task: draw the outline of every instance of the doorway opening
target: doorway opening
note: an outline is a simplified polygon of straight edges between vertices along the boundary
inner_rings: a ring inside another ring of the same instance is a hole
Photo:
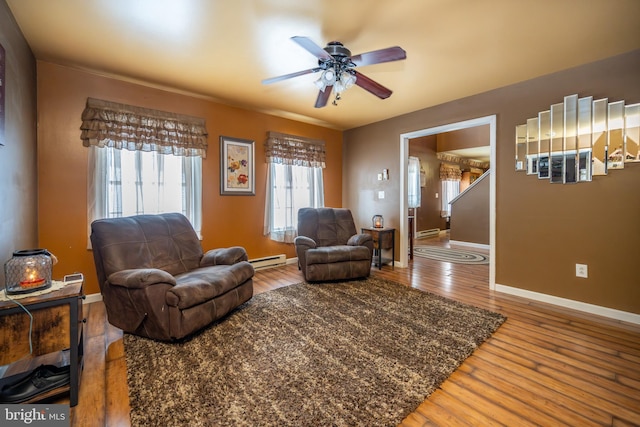
[[[408,172],[409,140],[416,138],[480,126],[489,125],[490,159],[490,168],[489,223],[489,286],[491,290],[495,290],[495,260],[496,256],[495,243],[495,232],[496,180],[495,176],[496,170],[496,116],[492,115],[464,121],[405,133],[400,135],[400,192],[403,196],[400,202],[399,218],[401,218],[400,227],[400,241],[399,245],[401,249],[399,262],[400,266],[406,267],[408,263],[408,241],[409,230],[408,225]]]

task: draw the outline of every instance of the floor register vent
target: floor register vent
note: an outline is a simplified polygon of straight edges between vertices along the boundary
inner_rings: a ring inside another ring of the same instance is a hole
[[[286,264],[286,254],[281,254],[259,258],[248,260],[253,266],[256,270],[284,265]]]

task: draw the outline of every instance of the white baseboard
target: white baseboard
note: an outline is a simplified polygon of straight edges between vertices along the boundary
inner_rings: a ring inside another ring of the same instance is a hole
[[[596,315],[635,324],[640,325],[640,314],[632,313],[568,299],[518,288],[497,284],[495,284],[495,291],[522,297],[533,300],[547,303]]]
[[[294,258],[287,258],[285,264],[296,264],[296,266],[298,262],[298,258],[296,257],[292,257]]]
[[[101,293],[96,293],[94,294],[90,294],[85,296],[85,301],[84,299],[83,304],[88,304],[90,303],[102,301],[102,297]]]
[[[480,249],[489,250],[490,250],[490,245],[486,244],[482,244],[469,242],[459,241],[449,240],[450,245],[454,245],[471,247]]]

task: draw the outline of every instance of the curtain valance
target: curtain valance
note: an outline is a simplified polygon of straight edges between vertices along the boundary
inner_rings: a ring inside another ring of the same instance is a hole
[[[444,164],[441,164],[440,169],[440,180],[447,180],[460,181],[462,174],[461,169],[457,166],[448,165]]]
[[[326,157],[325,142],[321,140],[317,140],[299,136],[291,135],[270,131],[265,145],[267,163],[278,163],[282,164],[324,168]]]
[[[155,151],[165,154],[172,154],[180,156],[199,156],[206,157],[207,143],[207,133],[204,119],[190,116],[122,104],[87,97],[86,107],[82,114],[81,137],[84,146],[112,147],[118,149],[125,149],[133,151]]]
[[[469,159],[463,158],[453,155],[445,153],[437,153],[437,159],[445,162],[468,166],[482,169],[487,170],[490,166],[490,162],[485,162]]]

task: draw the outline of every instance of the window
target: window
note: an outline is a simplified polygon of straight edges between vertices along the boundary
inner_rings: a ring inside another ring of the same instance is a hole
[[[201,229],[202,157],[198,156],[187,157],[168,154],[161,154],[155,151],[148,152],[90,146],[89,170],[93,172],[89,182],[89,223],[96,219],[145,214],[153,214],[169,212],[179,212],[188,217],[199,237]]]
[[[207,135],[204,119],[96,99],[88,97],[86,107],[82,114],[81,137],[84,146],[89,147],[88,202],[87,206],[89,235],[91,222],[97,219],[170,212],[181,212],[190,220],[199,237],[201,236],[202,210],[202,159],[206,157]]]
[[[451,208],[450,203],[460,192],[461,171],[459,165],[448,165],[443,163],[440,167],[440,174],[442,193],[441,202],[442,200],[441,213],[441,217],[449,217],[451,214]]]
[[[322,168],[318,167],[310,167],[270,163],[267,182],[267,198],[269,202],[266,215],[268,219],[268,232],[272,240],[291,243],[297,234],[297,213],[300,208],[307,207],[324,207],[324,198]]]
[[[408,208],[417,208],[421,206],[421,197],[420,174],[421,167],[419,158],[415,157],[408,157]]]
[[[450,203],[453,199],[459,195],[460,189],[460,180],[442,180],[442,198],[441,217],[449,217],[451,214],[451,208]]]
[[[267,163],[269,163],[266,187],[264,234],[269,236],[273,240],[281,242],[292,243],[297,234],[297,217],[299,209],[305,207],[324,207],[323,170],[325,164],[325,142],[301,137],[273,132],[269,132],[268,138],[265,145]]]

